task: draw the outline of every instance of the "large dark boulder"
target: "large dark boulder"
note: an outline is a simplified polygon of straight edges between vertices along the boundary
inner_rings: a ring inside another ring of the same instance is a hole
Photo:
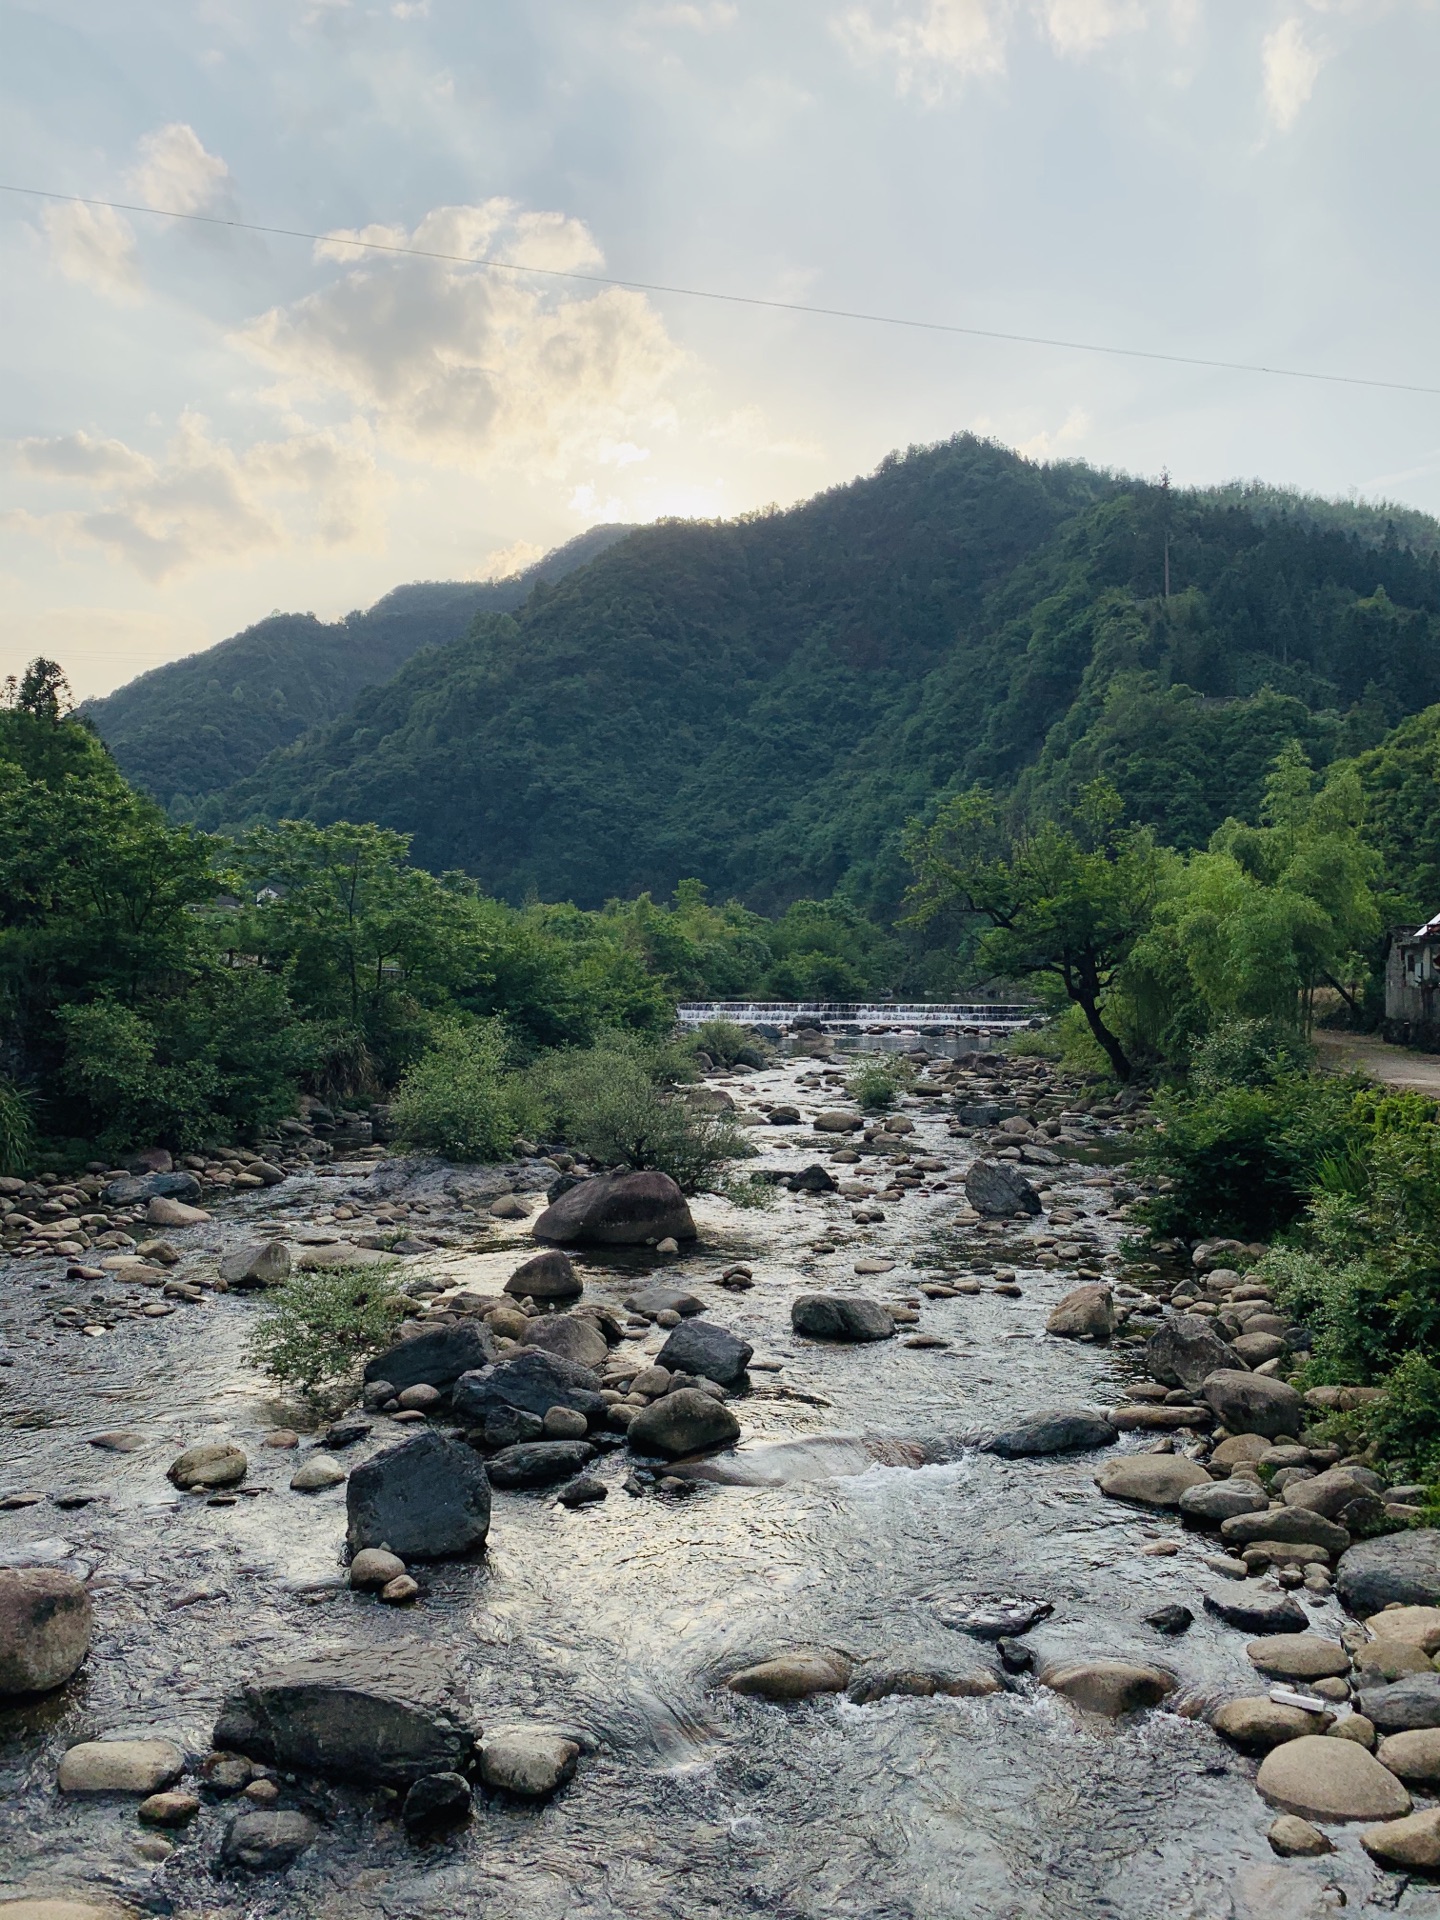
[[[1221,1369],[1209,1375],[1201,1384],[1200,1394],[1231,1434],[1250,1433],[1272,1438],[1298,1436],[1307,1414],[1301,1393],[1286,1383],[1272,1377],[1244,1371]]]
[[[531,1298],[540,1302],[569,1301],[579,1298],[583,1292],[583,1285],[569,1257],[557,1248],[552,1248],[531,1257],[515,1270],[505,1284],[505,1292],[518,1299]]]
[[[704,1319],[691,1319],[672,1331],[657,1355],[654,1363],[673,1372],[683,1372],[709,1379],[726,1388],[743,1383],[754,1350],[751,1344],[724,1328]]]
[[[607,1403],[601,1398],[599,1378],[593,1371],[540,1348],[528,1348],[489,1367],[462,1376],[452,1391],[452,1407],[458,1417],[477,1427],[484,1427],[490,1412],[509,1407],[543,1417],[552,1407],[566,1407],[583,1413],[592,1421],[603,1417]]]
[[[638,1413],[626,1431],[629,1447],[643,1454],[656,1454],[673,1459],[704,1450],[732,1444],[740,1437],[740,1425],[728,1406],[697,1388],[683,1388],[668,1393]]]
[[[625,1309],[653,1320],[663,1311],[672,1311],[684,1318],[706,1311],[706,1304],[701,1298],[682,1288],[664,1285],[655,1285],[641,1289],[624,1300]]]
[[[521,1337],[523,1346],[544,1350],[572,1364],[593,1370],[603,1364],[608,1352],[608,1343],[595,1318],[588,1314],[555,1314],[536,1317],[530,1321]]]
[[[1313,1511],[1283,1507],[1234,1516],[1221,1521],[1221,1538],[1234,1550],[1261,1541],[1316,1546],[1331,1554],[1341,1554],[1350,1546],[1350,1536],[1344,1528]]]
[[[222,1844],[221,1859],[224,1866],[254,1872],[281,1872],[311,1846],[320,1832],[316,1822],[303,1812],[288,1810],[265,1810],[239,1814],[231,1821]]]
[[[442,1659],[433,1644],[411,1640],[381,1648],[328,1653],[265,1671],[244,1683],[224,1704],[212,1738],[215,1749],[240,1753],[280,1769],[400,1786],[428,1773],[467,1769],[475,1753],[475,1733],[467,1723]]]
[[[184,1171],[150,1173],[142,1176],[129,1175],[118,1177],[103,1188],[99,1197],[103,1207],[131,1206],[160,1196],[186,1202],[197,1200],[202,1192],[201,1183],[193,1173]]]
[[[78,1669],[89,1651],[93,1624],[92,1605],[87,1589],[74,1574],[51,1566],[0,1570],[0,1700],[48,1691],[64,1683]]]
[[[1033,1414],[1010,1428],[994,1434],[982,1443],[982,1449],[1008,1459],[1091,1449],[1112,1444],[1118,1439],[1117,1430],[1103,1414],[1085,1408],[1059,1408]]]
[[[1337,1563],[1336,1581],[1340,1599],[1354,1613],[1363,1617],[1379,1612],[1391,1604],[1440,1606],[1440,1530],[1425,1528],[1386,1535],[1350,1546]]]
[[[533,1238],[556,1245],[583,1244],[621,1245],[655,1243],[664,1238],[695,1239],[696,1231],[687,1203],[678,1185],[668,1175],[652,1170],[601,1176],[581,1182],[549,1205],[532,1226]]]
[[[455,1324],[430,1328],[403,1339],[365,1364],[364,1380],[389,1382],[397,1393],[415,1385],[426,1384],[442,1389],[452,1386],[461,1374],[493,1364],[497,1357],[493,1339],[483,1322],[470,1317]]]
[[[977,1160],[967,1172],[965,1186],[967,1199],[978,1212],[989,1217],[1005,1217],[1023,1214],[1038,1215],[1042,1210],[1041,1200],[1030,1182],[1012,1163]]]
[[[1204,1594],[1204,1608],[1230,1625],[1253,1634],[1302,1633],[1310,1623],[1306,1614],[1290,1593],[1270,1592],[1238,1582],[1233,1588]]]
[[[1220,1337],[1211,1321],[1200,1315],[1178,1313],[1169,1317],[1146,1343],[1145,1356],[1148,1369],[1154,1379],[1170,1388],[1196,1392],[1208,1376],[1222,1370],[1245,1371],[1234,1349]]]
[[[785,1184],[790,1191],[800,1193],[830,1193],[838,1190],[838,1183],[828,1171],[817,1163],[785,1178]]]
[[[796,1296],[791,1309],[792,1328],[798,1333],[813,1338],[845,1342],[869,1342],[893,1337],[896,1327],[890,1311],[880,1302],[868,1297],[819,1293],[808,1293]]]
[[[1423,1728],[1440,1728],[1440,1672],[1408,1674],[1390,1684],[1360,1689],[1356,1699],[1356,1707],[1380,1732],[1388,1734]]]
[[[583,1470],[595,1456],[596,1448],[584,1440],[539,1440],[507,1446],[491,1456],[488,1462],[489,1479],[495,1487],[510,1490],[547,1486],[569,1478]]]
[[[466,1553],[484,1544],[490,1522],[490,1483],[483,1463],[472,1449],[429,1428],[409,1440],[374,1456],[352,1470],[347,1483],[348,1542],[352,1552],[383,1546],[406,1561],[438,1559]]]

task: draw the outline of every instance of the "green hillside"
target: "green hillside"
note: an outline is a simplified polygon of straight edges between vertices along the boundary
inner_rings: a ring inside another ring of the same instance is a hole
[[[208,650],[162,666],[81,709],[97,727],[127,778],[178,813],[254,771],[269,753],[344,712],[361,686],[382,684],[423,647],[445,645],[461,637],[477,614],[518,608],[538,581],[559,579],[624,535],[625,527],[605,526],[579,536],[515,577],[495,582],[418,583],[397,588],[370,608],[326,623],[309,614],[275,614]]]
[[[724,524],[672,523],[645,528],[509,615],[482,614],[462,639],[415,657],[385,687],[367,690],[343,716],[281,751],[205,809],[211,824],[290,816],[378,821],[414,833],[414,856],[432,868],[463,867],[496,893],[593,903],[693,876],[766,910],[840,886],[867,908],[891,908],[903,883],[898,833],[941,792],[981,779],[1050,808],[1099,771],[1174,845],[1199,846],[1227,814],[1254,815],[1265,770],[1283,740],[1298,735],[1317,764],[1374,745],[1398,719],[1440,698],[1440,564],[1434,546],[1372,508],[1298,501],[1264,488],[1195,495],[1071,465],[1044,466],[968,436],[887,460],[875,474],[792,509]]]

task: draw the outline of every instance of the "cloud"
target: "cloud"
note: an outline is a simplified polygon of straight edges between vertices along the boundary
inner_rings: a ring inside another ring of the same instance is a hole
[[[543,557],[547,548],[520,538],[506,546],[492,551],[482,560],[473,577],[480,580],[498,580],[512,578]]]
[[[46,208],[41,216],[52,259],[66,278],[91,287],[122,304],[134,304],[141,296],[143,284],[139,270],[134,232],[126,218],[109,208],[61,202]]]
[[[837,19],[836,29],[854,57],[862,63],[894,62],[897,89],[904,95],[914,91],[930,103],[939,98],[948,78],[1003,72],[1005,61],[1005,38],[1000,6],[988,0],[924,0],[919,9],[893,1],[883,19],[868,5],[853,6]]]
[[[88,285],[120,304],[136,304],[144,293],[135,229],[125,216],[112,208],[75,202],[49,206],[41,217],[52,259],[67,278]],[[207,151],[191,126],[173,122],[142,137],[137,146],[137,159],[124,178],[124,191],[142,204],[181,213],[199,213],[230,203],[230,173],[224,161]]]
[[[673,4],[662,4],[640,9],[638,17],[639,24],[657,27],[675,26],[706,34],[727,29],[735,24],[739,17],[739,8],[729,0],[705,0],[705,4],[693,4],[679,0]]]
[[[88,492],[94,504],[37,514],[21,510],[5,516],[6,524],[65,545],[97,544],[155,583],[196,565],[247,558],[304,540],[332,548],[377,540],[377,502],[384,485],[361,433],[346,440],[331,432],[300,431],[283,440],[260,443],[241,453],[210,437],[205,420],[186,413],[162,459],[156,461],[116,440],[100,440],[83,433],[21,441],[15,451],[20,468],[37,478]]]
[[[1310,96],[1328,53],[1308,43],[1301,19],[1291,16],[1265,38],[1261,51],[1265,101],[1270,117],[1279,130],[1286,131],[1292,127]]]
[[[1119,33],[1136,30],[1146,25],[1146,8],[1141,0],[1044,0],[1043,19],[1049,38],[1057,51],[1065,55],[1089,53]]]
[[[207,151],[192,127],[183,123],[172,123],[142,137],[138,144],[138,158],[128,175],[128,187],[143,204],[181,213],[198,213],[214,209],[229,198],[230,176],[226,162]]]
[[[578,294],[557,283],[467,264],[477,255],[557,272],[594,270],[602,256],[584,224],[553,212],[524,212],[507,199],[436,209],[411,232],[382,226],[332,235],[318,248],[319,258],[349,267],[332,283],[288,307],[273,308],[237,334],[237,343],[278,378],[271,398],[338,398],[364,416],[384,445],[404,457],[482,472],[498,468],[527,477],[564,475],[579,459],[600,458],[605,449],[630,446],[640,458],[646,433],[674,426],[675,409],[667,391],[686,361],[645,297],[619,288]],[[458,258],[387,257],[357,251],[356,240],[421,249]]]

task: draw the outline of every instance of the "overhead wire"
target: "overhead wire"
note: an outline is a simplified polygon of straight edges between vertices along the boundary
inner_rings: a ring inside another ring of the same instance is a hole
[[[576,269],[539,266],[488,255],[463,254],[393,242],[361,239],[341,230],[323,233],[246,221],[225,216],[116,201],[0,182],[0,193],[223,228],[236,231],[522,275],[535,275],[617,289],[990,341],[1041,347],[1214,371],[1233,372],[1359,388],[1440,397],[1440,386],[1252,362],[1231,360],[998,329],[705,288],[603,275]]]

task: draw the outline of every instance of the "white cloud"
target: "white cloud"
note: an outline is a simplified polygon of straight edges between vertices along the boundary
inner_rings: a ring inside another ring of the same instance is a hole
[[[138,144],[138,157],[127,178],[129,188],[143,204],[181,213],[198,213],[213,210],[227,198],[231,175],[224,161],[207,151],[192,127],[182,123],[172,123],[142,137]]]
[[[644,296],[618,288],[578,294],[562,285],[468,264],[477,254],[559,273],[596,268],[602,257],[584,224],[556,213],[520,211],[512,201],[497,199],[478,205],[436,209],[412,231],[379,227],[332,235],[318,249],[321,259],[352,265],[323,290],[260,316],[237,336],[238,344],[278,376],[271,397],[284,402],[294,395],[336,398],[361,411],[385,445],[404,456],[482,472],[499,468],[527,477],[563,475],[576,462],[628,444],[642,458],[646,433],[672,428],[676,414],[667,389],[686,361]],[[460,257],[432,259],[360,253],[357,239]]]
[[[1043,17],[1045,28],[1056,50],[1066,55],[1089,53],[1119,33],[1136,30],[1146,24],[1146,8],[1141,0],[1044,0]]]
[[[887,14],[879,18],[872,6],[851,6],[835,23],[840,36],[858,61],[894,63],[897,86],[902,95],[914,91],[929,102],[939,98],[949,77],[1000,73],[1005,67],[1005,43],[1001,7],[988,0],[924,0],[918,9],[892,0]]]
[[[542,558],[547,549],[541,545],[518,538],[506,546],[489,552],[475,571],[474,578],[481,580],[496,580],[512,578]]]
[[[1262,66],[1266,106],[1275,125],[1283,132],[1292,127],[1310,96],[1328,53],[1307,41],[1303,22],[1292,15],[1264,39],[1262,50]]]
[[[41,217],[52,259],[66,278],[90,286],[122,304],[132,304],[140,298],[143,285],[138,265],[135,236],[128,220],[110,208],[73,203],[59,203],[46,208]]]
[[[20,467],[33,476],[90,494],[93,504],[37,514],[22,510],[4,516],[9,526],[44,536],[61,545],[97,544],[154,582],[199,564],[247,558],[303,540],[329,548],[378,540],[377,505],[383,483],[361,433],[346,440],[331,432],[298,432],[283,440],[260,443],[241,453],[211,438],[201,416],[186,413],[162,459],[156,461],[116,440],[97,440],[84,433],[22,441],[15,450]]]
[[[663,4],[641,9],[638,18],[639,24],[658,27],[677,26],[704,34],[727,29],[735,24],[739,17],[739,7],[728,0],[705,0],[705,4],[692,4],[685,0],[677,0],[676,4]]]

